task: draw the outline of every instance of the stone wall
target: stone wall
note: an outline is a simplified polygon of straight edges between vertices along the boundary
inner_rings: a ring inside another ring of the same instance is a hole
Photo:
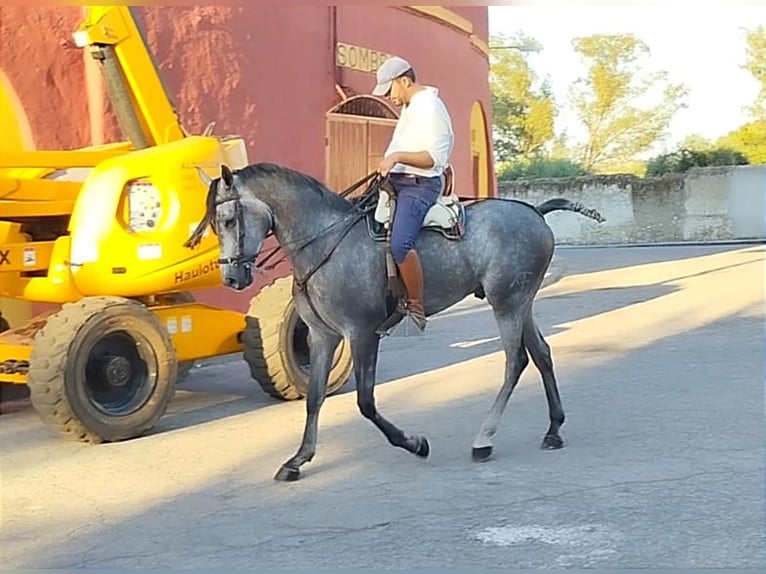
[[[643,178],[627,175],[593,176],[499,182],[499,196],[537,204],[553,197],[564,197],[598,210],[607,220],[600,224],[577,214],[566,212],[554,212],[546,216],[560,244],[642,244],[676,242],[703,242],[729,240],[762,240],[766,238],[766,213],[763,208],[766,191],[766,165],[730,167],[694,168],[685,174]]]

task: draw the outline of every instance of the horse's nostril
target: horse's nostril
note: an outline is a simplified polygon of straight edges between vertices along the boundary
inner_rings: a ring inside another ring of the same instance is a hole
[[[236,282],[236,281],[234,278],[230,277],[226,277],[225,280],[225,285],[229,287],[231,287],[235,286]]]

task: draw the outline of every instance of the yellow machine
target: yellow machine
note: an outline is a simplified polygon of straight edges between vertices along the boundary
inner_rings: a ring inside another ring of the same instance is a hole
[[[88,49],[101,66],[109,99],[128,142],[66,151],[19,151],[0,155],[0,297],[61,305],[60,310],[48,312],[0,333],[0,382],[28,385],[32,403],[44,422],[68,438],[92,442],[113,441],[139,436],[152,428],[164,413],[179,377],[194,360],[242,351],[254,377],[271,395],[289,400],[305,396],[307,383],[305,329],[291,304],[288,276],[254,296],[248,315],[194,302],[192,290],[220,286],[217,241],[209,234],[196,251],[182,246],[204,212],[206,191],[197,173],[197,165],[214,176],[222,163],[239,168],[249,163],[243,138],[188,135],[180,123],[130,8],[122,6],[89,7],[85,20],[74,35],[76,45]],[[334,392],[347,381],[352,366],[348,350],[340,348],[329,389]]]

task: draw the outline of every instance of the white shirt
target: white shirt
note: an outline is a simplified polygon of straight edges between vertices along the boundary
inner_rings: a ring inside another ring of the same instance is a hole
[[[398,163],[390,171],[395,173],[402,172],[427,177],[440,176],[448,164],[454,141],[454,135],[450,116],[438,93],[438,89],[428,86],[415,93],[408,105],[404,106],[385,154],[387,156],[396,152],[416,152],[427,151],[433,159],[435,165],[425,169]]]

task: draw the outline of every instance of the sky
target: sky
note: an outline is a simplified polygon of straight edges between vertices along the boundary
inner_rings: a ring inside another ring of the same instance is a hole
[[[750,73],[740,67],[745,61],[745,28],[753,28],[766,23],[766,2],[729,2],[725,3],[676,1],[634,3],[606,2],[559,2],[536,0],[509,6],[489,6],[490,34],[502,33],[510,35],[520,30],[539,41],[544,48],[541,52],[528,54],[529,61],[539,76],[548,76],[559,106],[566,103],[569,84],[585,73],[585,67],[574,53],[571,42],[575,37],[599,33],[610,34],[632,32],[647,44],[650,50],[650,65],[653,70],[666,70],[671,81],[685,83],[689,90],[686,100],[688,107],[679,111],[669,129],[669,138],[653,150],[659,152],[672,150],[673,146],[693,132],[715,140],[748,120],[742,108],[753,103],[759,86]],[[557,134],[566,129],[569,135],[577,139],[582,137],[583,129],[569,109],[561,109],[555,125]]]

